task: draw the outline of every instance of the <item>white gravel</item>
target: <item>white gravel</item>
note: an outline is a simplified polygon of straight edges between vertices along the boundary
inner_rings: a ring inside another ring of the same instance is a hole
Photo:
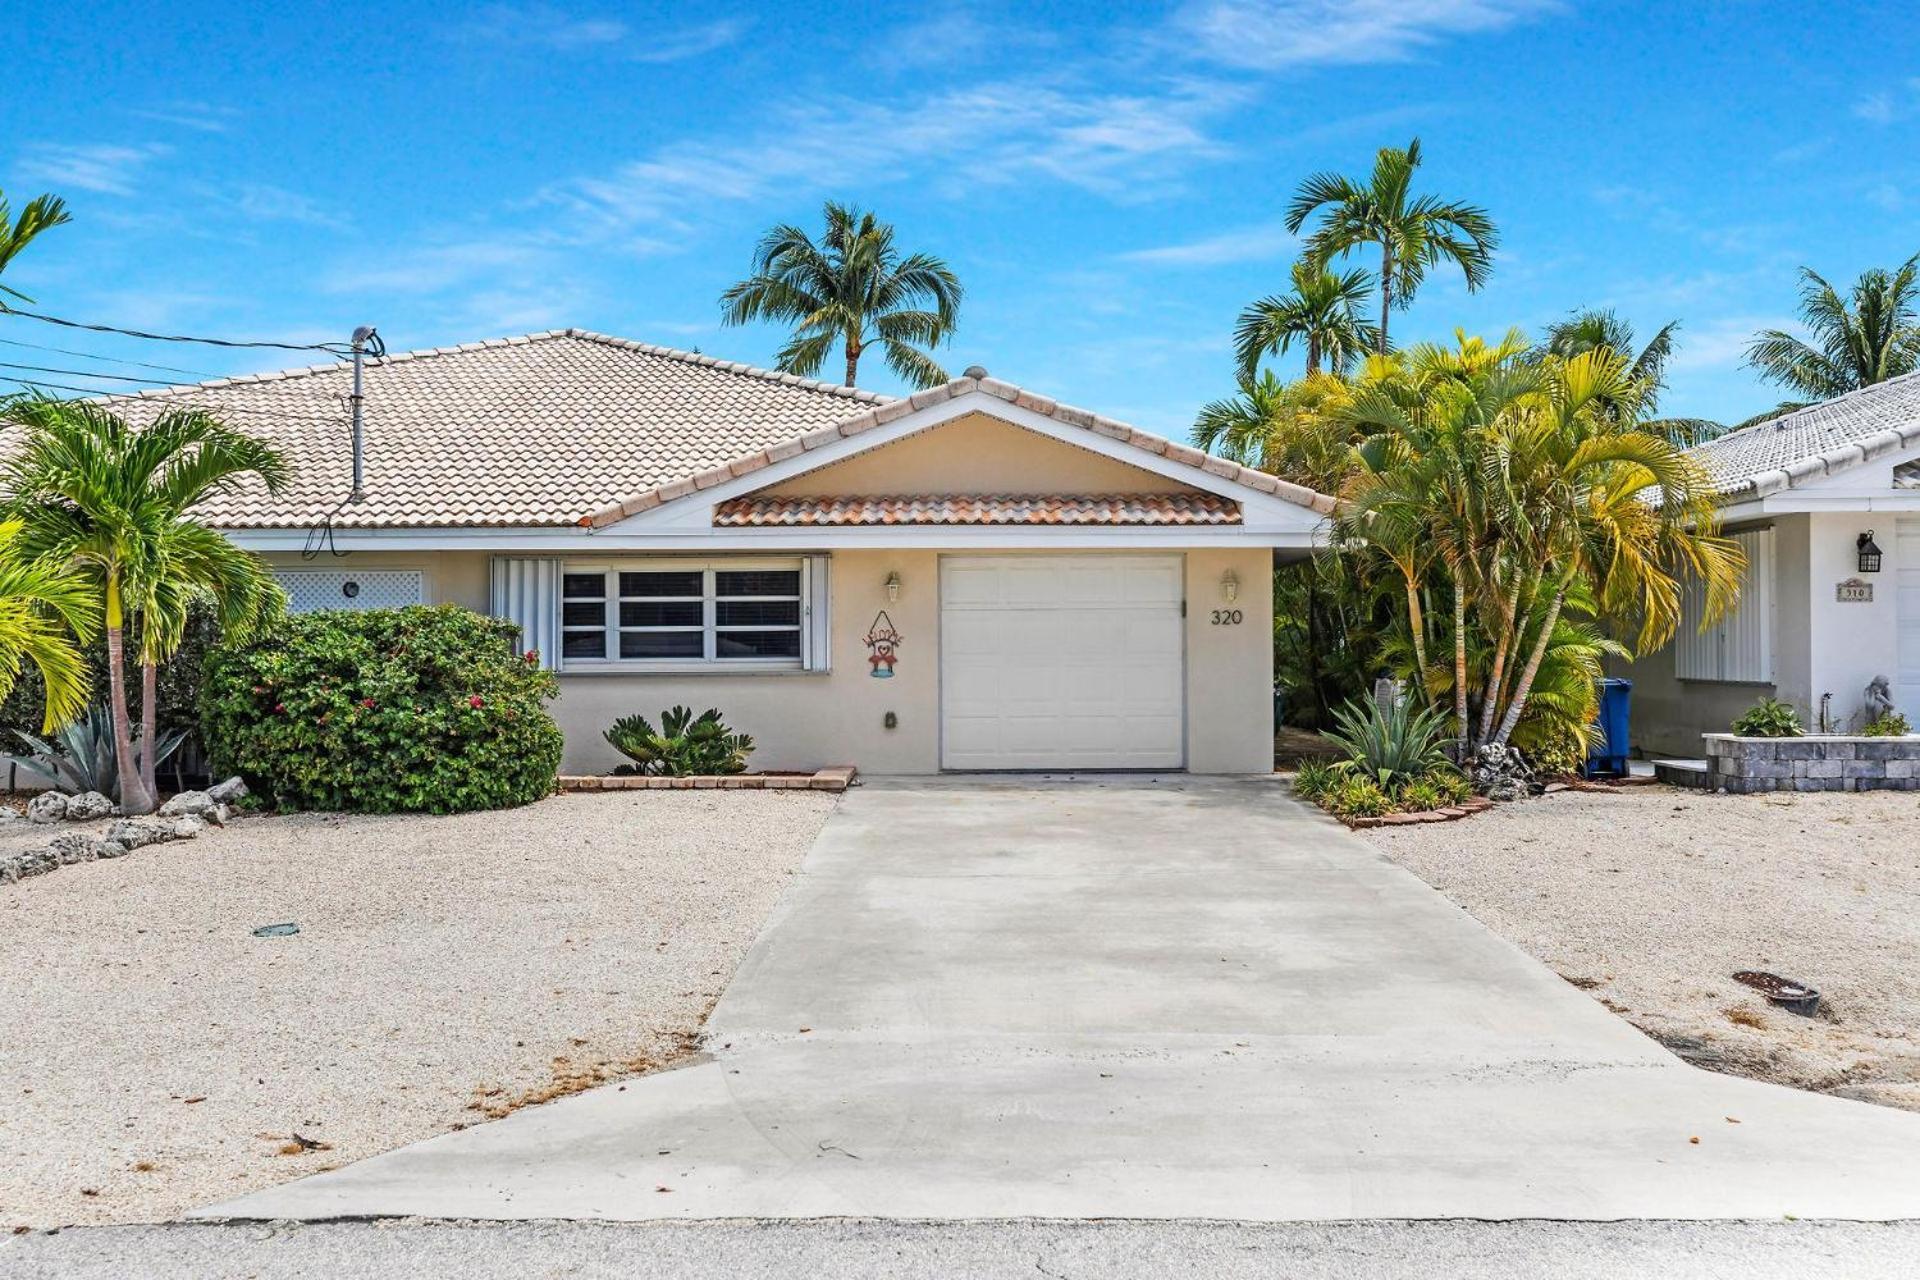
[[[1644,786],[1604,794],[1569,792],[1497,809],[1458,823],[1374,829],[1363,833],[1377,847],[1622,1016],[1703,1066],[1920,1111],[1920,797],[1907,793],[1730,796]],[[1810,983],[1824,993],[1822,1015],[1811,1020],[1780,1011],[1729,977],[1742,968],[1767,970]]]
[[[0,1226],[151,1221],[446,1131],[501,1108],[660,1063],[684,1051],[833,807],[832,797],[804,792],[653,792],[558,796],[523,809],[445,817],[302,816],[245,819],[226,830],[0,886]],[[297,937],[254,938],[255,926],[297,921]],[[278,1155],[295,1133],[327,1148]]]

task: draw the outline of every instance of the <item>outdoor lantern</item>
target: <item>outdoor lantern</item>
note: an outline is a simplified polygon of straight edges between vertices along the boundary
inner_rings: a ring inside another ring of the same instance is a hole
[[[1221,579],[1221,588],[1225,602],[1232,603],[1236,600],[1240,584],[1237,574],[1230,569],[1224,572]]]
[[[1873,541],[1873,531],[1869,530],[1858,537],[1857,542],[1859,571],[1865,573],[1876,573],[1881,571],[1882,561],[1882,549]]]
[[[897,602],[901,586],[901,579],[897,570],[889,573],[884,585],[890,602]]]

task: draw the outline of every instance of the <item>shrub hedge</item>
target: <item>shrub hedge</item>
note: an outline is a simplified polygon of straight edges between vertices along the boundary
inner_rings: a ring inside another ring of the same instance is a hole
[[[360,611],[324,611],[290,616],[275,630],[244,646],[216,650],[208,659],[201,703],[202,733],[217,775],[240,773],[256,791],[279,807],[370,812],[456,812],[523,805],[552,792],[562,752],[562,734],[544,706],[559,691],[554,676],[515,648],[517,628],[454,606]]]

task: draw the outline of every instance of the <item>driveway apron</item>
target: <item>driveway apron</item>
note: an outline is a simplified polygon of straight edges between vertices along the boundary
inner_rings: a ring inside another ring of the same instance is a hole
[[[1920,1218],[1920,1115],[1703,1072],[1683,1063],[1269,779],[985,778],[875,781],[848,793],[709,1021],[703,1054],[683,1067],[550,1104],[201,1211],[208,1218],[442,1217],[610,1219],[761,1217],[1350,1219],[1354,1218]]]

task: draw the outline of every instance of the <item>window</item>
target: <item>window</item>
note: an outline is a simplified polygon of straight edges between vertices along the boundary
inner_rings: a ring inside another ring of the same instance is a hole
[[[692,564],[663,561],[653,563],[568,566],[562,577],[562,659],[590,662],[596,660],[642,663],[756,662],[775,665],[798,665],[803,656],[805,637],[803,567],[796,562]]]
[[[1774,679],[1771,649],[1774,530],[1765,527],[1727,535],[1744,549],[1748,561],[1740,585],[1739,602],[1731,612],[1703,632],[1699,626],[1705,611],[1705,592],[1697,580],[1690,580],[1683,593],[1681,621],[1674,640],[1675,674],[1680,679],[1734,683],[1771,683]]]

